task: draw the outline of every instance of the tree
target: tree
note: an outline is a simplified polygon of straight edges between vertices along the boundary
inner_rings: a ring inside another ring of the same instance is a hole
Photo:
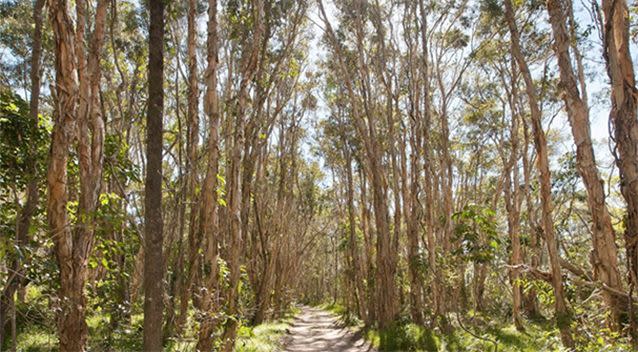
[[[104,30],[107,7],[107,1],[99,1],[96,9],[94,30],[92,34],[89,53],[86,58],[84,39],[85,2],[81,0],[76,3],[78,23],[75,29],[69,16],[68,3],[64,0],[49,1],[49,17],[54,33],[56,49],[56,99],[50,158],[47,176],[48,186],[47,215],[60,273],[60,287],[59,291],[60,309],[58,326],[60,351],[81,351],[85,349],[88,331],[85,320],[86,298],[83,291],[87,276],[87,264],[93,243],[94,233],[93,220],[101,184],[103,153],[103,135],[104,125],[99,107],[100,53],[104,37]],[[80,183],[76,216],[77,221],[72,228],[68,226],[68,212],[69,190],[67,170],[71,141],[78,138],[79,178]]]
[[[546,136],[541,123],[542,115],[538,103],[537,93],[530,71],[520,48],[519,34],[515,21],[514,12],[511,0],[505,0],[505,15],[511,37],[512,55],[516,61],[525,83],[531,114],[531,122],[533,129],[535,147],[538,157],[537,166],[539,170],[539,178],[542,215],[542,229],[548,252],[551,265],[551,277],[555,298],[555,305],[557,325],[561,332],[561,338],[565,347],[572,348],[574,344],[570,329],[570,314],[566,305],[558,249],[558,245],[555,233],[552,215],[551,185]]]
[[[396,270],[396,260],[392,246],[392,235],[390,231],[388,205],[386,201],[387,189],[387,181],[385,175],[381,172],[382,158],[382,151],[377,134],[374,117],[368,108],[363,115],[359,107],[360,103],[350,82],[354,82],[353,73],[349,70],[345,60],[345,56],[325,13],[321,1],[319,1],[322,19],[326,25],[326,33],[335,53],[340,74],[348,78],[345,83],[347,93],[353,103],[352,106],[354,122],[359,137],[363,142],[368,175],[372,180],[373,200],[377,240],[376,265],[377,263],[375,292],[376,310],[376,318],[382,328],[389,326],[397,318],[396,295],[394,282],[394,277]],[[365,75],[369,72],[366,64],[360,62],[357,67]],[[360,32],[357,37],[357,45],[360,50],[363,45]],[[357,27],[360,31],[363,28],[360,23]],[[369,79],[364,75],[364,83]],[[369,91],[369,86],[362,88]]]
[[[217,90],[218,41],[217,0],[209,0],[208,17],[207,57],[205,107],[209,128],[207,169],[202,192],[201,224],[204,248],[204,272],[202,292],[202,319],[197,347],[201,351],[211,350],[213,343],[213,335],[215,331],[217,322],[216,311],[219,307],[218,296],[218,262],[219,258],[218,248],[219,244],[218,205],[217,190],[219,174],[219,132],[220,120]]]
[[[577,151],[577,163],[578,169],[587,191],[589,208],[592,215],[592,240],[593,248],[591,261],[597,279],[613,289],[622,290],[622,285],[617,261],[618,257],[611,220],[605,201],[604,182],[599,178],[591,137],[589,118],[589,108],[582,96],[587,92],[579,92],[576,75],[572,67],[569,51],[570,42],[576,39],[569,37],[565,24],[565,9],[560,2],[548,0],[547,5],[555,40],[554,45],[560,71],[560,81],[567,110]],[[623,310],[616,298],[608,292],[604,295],[611,314],[611,323],[616,329],[620,328],[620,315]]]
[[[151,351],[161,351],[163,344],[162,328],[164,305],[163,298],[164,284],[162,197],[163,114],[164,96],[164,6],[164,0],[151,0],[149,4],[150,15],[149,30],[148,89],[149,102],[147,111],[146,156],[147,161],[145,187],[144,240],[145,244],[144,253],[144,350]]]
[[[620,189],[627,206],[624,235],[628,266],[630,270],[629,279],[631,293],[638,283],[638,147],[638,131],[637,102],[634,67],[630,53],[628,9],[626,1],[622,0],[614,1],[604,0],[602,4],[604,17],[603,38],[604,57],[607,64],[607,69],[611,82],[611,109],[609,118],[613,129],[610,133],[615,143],[614,155],[621,179]],[[636,328],[634,320],[633,307],[629,307],[632,334],[636,341]]]
[[[188,235],[190,247],[189,258],[191,262],[197,262],[196,255],[196,241],[195,241],[199,203],[197,199],[196,188],[198,181],[197,165],[199,130],[199,88],[197,60],[197,34],[196,25],[197,3],[195,0],[189,0],[188,17],[188,34],[187,38],[188,62],[188,126],[187,149],[187,163],[186,167],[188,174],[188,181],[186,198],[190,203],[189,226]],[[190,272],[184,272],[184,254],[182,253],[179,258],[182,275],[178,278],[181,291],[180,294],[180,304],[179,317],[177,322],[178,330],[181,330],[187,318],[188,311],[189,297],[191,290],[193,273],[196,266],[192,266]]]

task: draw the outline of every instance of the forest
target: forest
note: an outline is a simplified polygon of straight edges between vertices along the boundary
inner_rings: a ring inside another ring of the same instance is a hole
[[[180,351],[628,351],[638,349],[638,95],[635,74],[638,49],[638,1],[615,0],[0,0],[0,351]]]

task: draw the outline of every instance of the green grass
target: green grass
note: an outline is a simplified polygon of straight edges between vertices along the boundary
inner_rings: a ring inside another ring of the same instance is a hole
[[[338,303],[325,303],[318,305],[317,308],[331,312],[337,315],[343,315],[347,313],[347,311],[346,307]]]
[[[396,324],[389,328],[381,331],[377,330],[368,330],[365,335],[367,340],[376,348],[382,351],[465,351],[469,352],[478,351],[495,351],[495,347],[500,352],[525,352],[548,351],[558,351],[560,347],[560,342],[556,331],[552,329],[545,331],[545,327],[531,324],[527,326],[525,332],[518,332],[513,325],[506,325],[498,327],[490,327],[479,330],[473,327],[471,333],[458,327],[451,333],[445,334],[414,324]]]
[[[254,327],[242,326],[238,332],[238,337],[235,348],[236,352],[268,352],[281,350],[282,346],[282,340],[286,330],[290,328],[295,316],[300,312],[299,308],[294,307],[281,319],[276,321],[264,323]]]
[[[285,321],[279,321],[277,322],[271,322],[262,324],[253,328],[247,327],[242,327],[238,333],[238,339],[236,344],[235,351],[242,352],[263,352],[276,351],[281,348],[281,341],[286,329],[290,328],[290,323]]]
[[[32,326],[22,331],[17,337],[17,351],[31,352],[52,351],[57,349],[58,343],[57,335],[53,332],[38,326]]]
[[[383,351],[439,351],[441,346],[440,338],[430,330],[415,324],[408,324],[402,325],[396,324],[389,328],[382,330],[369,330],[365,332],[366,339],[370,342],[373,347]]]
[[[513,324],[500,324],[495,322],[487,317],[482,317],[488,322],[478,327],[468,321],[462,326],[468,329],[464,330],[455,318],[452,322],[452,332],[445,334],[438,329],[431,329],[411,323],[406,320],[396,323],[384,330],[372,329],[364,330],[364,335],[373,347],[381,351],[465,351],[469,352],[482,351],[517,352],[558,351],[561,345],[558,332],[549,321],[541,322],[534,322],[530,321],[526,324],[524,332],[517,331]],[[348,320],[349,313],[345,307],[339,304],[326,303],[316,307],[339,315],[344,322]],[[363,328],[362,322],[358,321],[354,325],[359,328]]]
[[[462,329],[457,328],[453,333],[442,336],[442,349],[452,351],[494,351],[496,350],[504,352],[510,351],[515,352],[557,351],[560,347],[560,341],[556,330],[539,325],[530,324],[526,325],[526,330],[523,332],[518,331],[512,324],[494,327],[492,326],[482,329],[470,328],[471,333]]]
[[[316,307],[323,310],[331,312],[336,315],[340,317],[341,321],[345,326],[362,328],[363,326],[362,321],[358,318],[354,312],[349,312],[346,307],[338,303],[326,303],[316,306]]]

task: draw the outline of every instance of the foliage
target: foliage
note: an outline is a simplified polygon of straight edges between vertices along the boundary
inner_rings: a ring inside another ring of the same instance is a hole
[[[482,263],[488,262],[492,260],[500,245],[500,241],[496,229],[496,224],[494,218],[496,214],[492,209],[475,204],[465,205],[462,211],[456,213],[452,216],[456,223],[455,230],[455,240],[459,242],[460,246],[456,253],[471,262]]]
[[[43,169],[44,159],[47,154],[48,140],[48,131],[50,127],[50,123],[44,116],[40,116],[36,126],[31,116],[28,104],[18,95],[8,89],[0,89],[0,186],[4,189],[12,187],[23,189],[29,180],[25,176],[29,174],[28,169],[34,162],[38,166],[39,174],[34,176],[41,179]]]

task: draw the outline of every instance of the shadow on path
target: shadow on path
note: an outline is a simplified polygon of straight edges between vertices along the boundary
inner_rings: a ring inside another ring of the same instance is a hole
[[[311,352],[318,351],[353,352],[372,352],[376,351],[363,339],[363,334],[353,332],[347,328],[339,326],[336,316],[320,309],[309,307],[303,307],[302,312],[298,315],[284,340],[284,351],[291,352]]]

